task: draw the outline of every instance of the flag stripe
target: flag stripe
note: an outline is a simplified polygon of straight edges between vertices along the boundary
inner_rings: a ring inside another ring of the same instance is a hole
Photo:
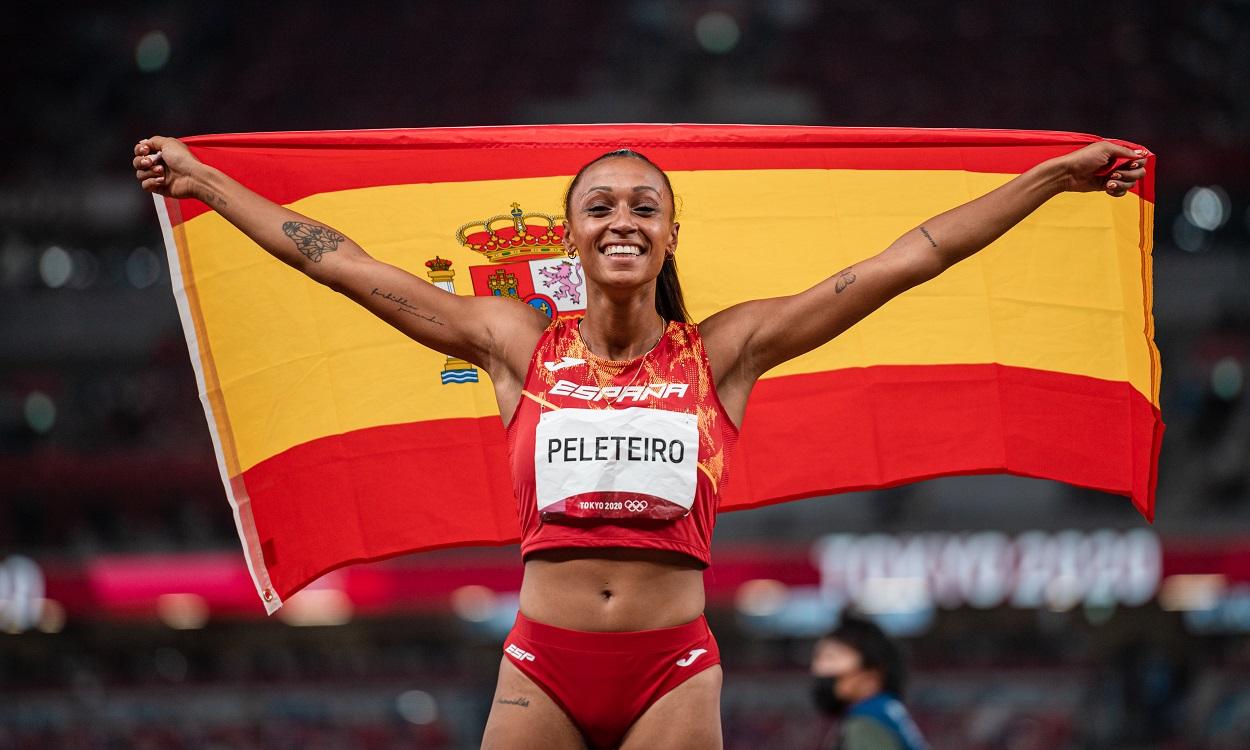
[[[1152,518],[1158,454],[1164,427],[1157,409],[1127,383],[988,363],[982,365],[877,366],[775,378],[759,383],[753,394],[720,510],[737,510],[806,497],[887,486],[940,476],[1002,472],[1052,479],[1130,497],[1141,512]],[[257,540],[274,587],[283,598],[329,570],[347,563],[442,547],[513,543],[519,538],[502,426],[496,416],[473,419],[436,420],[370,428],[311,441],[265,460],[242,475],[248,492],[267,499],[255,508]]]
[[[1045,160],[1100,139],[1093,135],[1060,132],[1000,130],[785,127],[728,125],[610,126],[564,126],[235,134],[191,137],[185,140],[199,159],[230,174],[245,175],[248,186],[282,205],[318,193],[385,185],[557,176],[568,178],[589,160],[606,151],[626,146],[641,150],[668,171],[752,169],[765,164],[774,169],[925,169],[1018,174]],[[188,220],[208,210],[200,201],[184,200],[180,215]],[[1153,201],[1152,183],[1142,183],[1133,190]],[[516,152],[513,158],[500,159],[500,151]],[[1141,146],[1118,140],[1133,149]]]
[[[1143,199],[1138,206],[1138,266],[1141,282],[1141,292],[1142,306],[1140,310],[1143,324],[1142,331],[1142,340],[1148,357],[1151,376],[1151,386],[1148,396],[1157,410],[1160,404],[1161,369],[1161,357],[1154,340],[1155,329],[1153,314],[1153,266],[1152,262],[1153,240],[1154,203]],[[1153,185],[1153,174],[1148,178]]]

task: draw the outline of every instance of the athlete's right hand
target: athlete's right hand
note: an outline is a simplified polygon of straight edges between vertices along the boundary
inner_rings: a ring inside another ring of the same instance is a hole
[[[196,173],[204,166],[183,143],[172,137],[154,136],[140,141],[135,145],[133,162],[136,178],[144,190],[167,197],[178,198],[197,197],[195,193]]]

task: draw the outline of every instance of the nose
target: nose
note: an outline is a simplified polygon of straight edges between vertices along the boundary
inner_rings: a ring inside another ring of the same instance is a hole
[[[637,228],[636,218],[627,206],[615,212],[609,225],[609,229],[618,234],[629,234],[635,232]]]

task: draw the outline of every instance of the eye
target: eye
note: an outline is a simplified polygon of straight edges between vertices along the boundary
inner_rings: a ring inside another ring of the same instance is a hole
[[[635,207],[634,211],[644,216],[652,216],[658,213],[659,210],[657,206],[645,204]]]
[[[607,214],[611,210],[609,206],[602,204],[596,204],[586,208],[585,212],[594,216],[602,216]]]

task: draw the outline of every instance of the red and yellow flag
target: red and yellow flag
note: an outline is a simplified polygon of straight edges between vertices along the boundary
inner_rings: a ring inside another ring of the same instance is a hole
[[[375,256],[462,295],[508,295],[553,314],[578,314],[585,306],[583,278],[559,247],[563,190],[579,166],[605,151],[628,145],[667,169],[679,199],[679,263],[688,303],[696,320],[742,300],[795,293],[880,250],[925,219],[981,195],[1038,163],[1096,140],[1093,136],[1053,132],[680,125],[508,127],[248,134],[188,138],[192,152],[267,197],[338,229]],[[936,476],[1000,472],[1046,478],[1128,496],[1148,519],[1153,515],[1157,460],[1164,428],[1158,406],[1160,364],[1153,338],[1151,260],[1154,156],[1146,179],[1118,201],[1102,193],[1061,194],[985,250],[891,301],[827,345],[770,371],[754,389],[721,509],[736,510],[810,496],[889,486]],[[520,535],[497,405],[485,372],[412,342],[352,302],[290,270],[198,201],[157,198],[174,285],[220,466],[255,585],[270,612],[306,584],[335,567],[424,549],[515,542]]]

